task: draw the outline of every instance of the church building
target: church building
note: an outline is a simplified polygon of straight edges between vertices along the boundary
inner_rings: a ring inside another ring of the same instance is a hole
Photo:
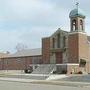
[[[43,38],[42,41],[42,55],[43,63],[46,64],[56,64],[56,71],[60,73],[62,72],[73,73],[77,73],[81,72],[86,73],[90,73],[90,36],[87,36],[86,32],[85,31],[85,19],[86,17],[83,11],[78,7],[78,2],[76,5],[76,8],[72,10],[71,11],[69,15],[70,21],[70,32],[65,31],[59,28],[56,32],[49,37]]]
[[[69,13],[70,23],[70,31],[65,31],[60,28],[49,37],[42,38],[42,49],[29,50],[25,50],[9,56],[0,58],[0,70],[26,70],[31,68],[32,70],[33,68],[32,73],[36,74],[37,73],[42,74],[40,73],[50,74],[51,72],[60,74],[62,73],[66,74],[79,73],[90,73],[90,36],[87,35],[85,31],[85,19],[86,17],[83,11],[78,7],[78,2],[76,5],[76,8],[70,11],[72,12]]]

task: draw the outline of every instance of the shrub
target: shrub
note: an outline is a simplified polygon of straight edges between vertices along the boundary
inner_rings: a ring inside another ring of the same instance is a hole
[[[26,69],[23,71],[26,73],[31,73],[33,71]]]
[[[62,74],[66,74],[68,72],[66,70],[62,70]]]
[[[79,71],[78,74],[83,74],[83,72],[81,71]]]
[[[26,69],[23,71],[26,73],[28,73],[28,70]]]

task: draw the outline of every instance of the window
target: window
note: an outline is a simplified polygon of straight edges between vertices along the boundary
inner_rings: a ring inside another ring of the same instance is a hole
[[[57,36],[57,48],[60,48],[60,32]]]
[[[63,47],[67,46],[66,45],[66,37],[64,35],[63,40]]]
[[[83,22],[84,21],[80,20],[80,30],[83,30]]]
[[[55,48],[55,38],[53,38],[52,41],[52,47]]]
[[[76,29],[76,20],[73,20],[72,23],[72,28],[74,32]]]
[[[18,63],[20,63],[21,62],[21,58],[17,58],[16,61]]]

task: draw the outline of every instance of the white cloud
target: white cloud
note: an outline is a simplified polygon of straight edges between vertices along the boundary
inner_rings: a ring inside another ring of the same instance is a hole
[[[75,7],[74,2],[75,1],[69,0],[70,1],[58,0],[0,0],[0,49],[6,51],[8,50],[12,51],[14,50],[17,43],[24,43],[29,46],[27,47],[33,48],[42,46],[41,45],[41,38],[45,36],[45,37],[51,35],[56,29],[60,27],[65,30],[69,31],[70,26],[69,23],[69,14],[70,10]],[[88,18],[86,20],[86,30],[89,34],[90,32],[89,30],[90,26],[90,19],[89,14],[90,16],[89,9],[89,5],[90,1],[88,0],[82,1],[80,1],[80,7],[84,9],[87,14],[88,12]]]
[[[50,36],[52,33],[53,32],[55,31],[54,26],[53,28],[51,27],[48,28],[44,27],[36,27],[28,29],[22,28],[21,28],[14,30],[9,31],[7,30],[1,30],[0,33],[0,45],[1,51],[11,51],[11,52],[15,51],[15,48],[18,43],[22,43],[28,46],[28,48],[36,48],[41,47],[41,38],[43,37]],[[50,31],[49,32],[49,33],[46,32]]]
[[[47,3],[43,2],[42,2],[39,0],[3,0],[6,2],[4,4],[7,6],[3,7],[5,10],[5,12],[2,11],[2,12],[7,14],[3,15],[6,17],[1,16],[1,18],[6,19],[12,19],[10,20],[15,19],[13,20],[20,19],[31,19],[37,16],[38,15],[39,16],[40,15],[44,15],[44,16],[50,12],[50,9],[51,11],[53,7],[52,4]]]

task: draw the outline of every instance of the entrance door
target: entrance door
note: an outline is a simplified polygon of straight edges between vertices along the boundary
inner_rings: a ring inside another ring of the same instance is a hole
[[[61,64],[62,62],[62,52],[56,52],[56,64]]]

